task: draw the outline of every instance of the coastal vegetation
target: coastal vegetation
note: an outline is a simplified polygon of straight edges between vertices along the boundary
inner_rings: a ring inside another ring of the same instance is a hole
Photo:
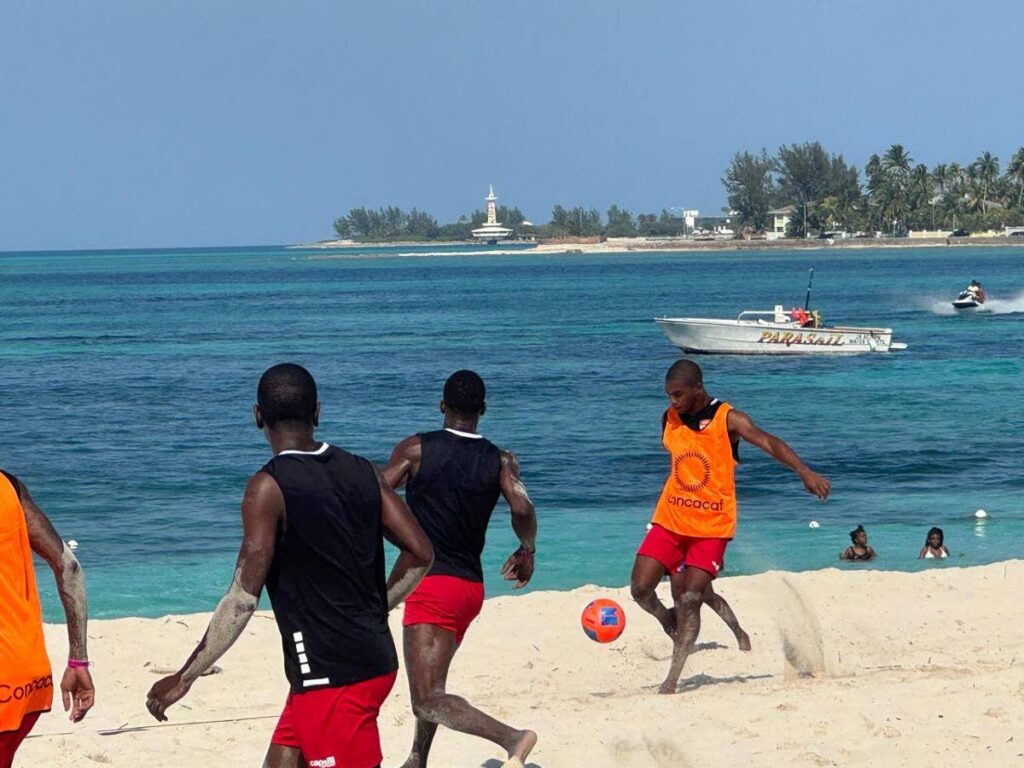
[[[738,228],[748,233],[765,231],[772,223],[769,211],[793,205],[786,233],[799,238],[809,233],[843,230],[849,232],[877,232],[898,235],[914,230],[954,230],[979,231],[1024,225],[1024,146],[1015,152],[1002,173],[999,158],[986,150],[971,163],[945,162],[931,167],[915,162],[908,149],[896,143],[880,154],[873,154],[865,164],[863,184],[857,167],[848,164],[841,154],[829,154],[818,141],[783,146],[772,156],[763,148],[757,155],[746,150],[735,154],[722,179],[730,209],[736,212]]]
[[[685,223],[665,208],[659,214],[649,213],[636,215],[613,204],[603,217],[596,208],[566,207],[556,203],[546,224],[535,224],[528,222],[518,207],[497,206],[497,220],[514,231],[512,238],[609,237],[652,236],[677,236],[685,233]],[[471,231],[486,222],[486,211],[478,210],[462,216],[456,222],[439,225],[435,216],[415,208],[410,211],[390,206],[376,209],[354,208],[334,221],[334,229],[338,238],[370,243],[403,241],[416,242],[471,240]]]
[[[735,154],[721,179],[727,195],[728,227],[738,237],[755,236],[773,227],[775,210],[787,209],[787,236],[795,237],[838,231],[902,235],[911,230],[997,230],[1005,226],[1024,226],[1024,147],[1017,149],[1003,170],[999,158],[986,150],[970,163],[948,162],[931,167],[915,162],[909,151],[899,143],[869,158],[862,172],[839,154],[829,153],[819,141],[780,146],[774,155],[763,149],[756,153],[744,150]],[[555,204],[546,223],[530,223],[518,207],[498,206],[497,220],[513,231],[512,239],[545,239],[603,237],[675,237],[691,233],[677,210],[635,214],[614,204],[602,215],[597,208]],[[338,238],[368,243],[406,241],[416,242],[472,240],[472,230],[486,222],[486,211],[477,209],[443,225],[426,211],[391,206],[379,208],[354,208],[333,222]],[[705,217],[696,220],[697,228],[724,223],[726,217]]]

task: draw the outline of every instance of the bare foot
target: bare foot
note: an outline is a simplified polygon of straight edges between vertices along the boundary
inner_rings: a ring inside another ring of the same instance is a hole
[[[537,743],[538,737],[535,732],[528,730],[518,732],[518,737],[513,747],[508,754],[508,760],[503,764],[503,768],[522,768],[525,764],[528,756]]]
[[[673,694],[677,692],[677,683],[671,683],[666,680],[659,688],[658,693],[665,695],[669,694]]]
[[[738,643],[739,650],[746,652],[751,650],[751,644],[749,636],[745,631],[739,630],[736,636]]]

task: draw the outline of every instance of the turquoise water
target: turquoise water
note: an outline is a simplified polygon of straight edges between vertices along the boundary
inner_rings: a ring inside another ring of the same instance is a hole
[[[490,385],[483,432],[518,454],[540,517],[538,570],[532,588],[568,588],[589,582],[623,586],[668,466],[659,441],[663,373],[677,355],[651,319],[659,314],[733,316],[742,309],[801,304],[809,265],[817,266],[814,303],[830,322],[891,325],[907,352],[845,359],[702,357],[708,391],[739,406],[834,481],[834,497],[824,505],[806,494],[797,478],[748,445],[741,450],[739,533],[727,556],[727,574],[830,566],[848,542],[847,531],[863,522],[881,558],[871,567],[912,570],[928,526],[941,525],[955,565],[984,563],[1023,555],[1024,482],[1019,441],[1024,421],[1020,354],[1024,347],[1024,253],[1008,248],[745,253],[395,257],[412,249],[378,249],[355,259],[334,253],[253,248],[181,251],[0,254],[0,351],[4,424],[0,436],[0,465],[23,476],[64,537],[79,540],[93,616],[151,615],[212,609],[229,580],[240,533],[238,505],[245,480],[270,454],[249,413],[259,373],[273,363],[292,359],[309,367],[319,381],[323,404],[322,437],[381,462],[405,434],[438,426],[437,403],[446,374],[462,366],[477,369]],[[507,589],[494,575],[514,543],[505,515],[495,514],[485,561],[492,595]],[[971,277],[984,282],[995,312],[955,317],[944,306]],[[61,616],[51,579],[43,566],[39,576],[49,619]],[[976,508],[989,510],[988,523],[974,524]]]

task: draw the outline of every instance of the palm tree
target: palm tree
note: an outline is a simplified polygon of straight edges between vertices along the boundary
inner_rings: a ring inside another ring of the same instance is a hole
[[[913,159],[901,144],[894,144],[886,151],[882,161],[882,166],[885,171],[902,176],[909,174],[913,163]]]
[[[932,170],[932,178],[939,189],[939,193],[944,195],[946,191],[946,185],[950,179],[949,167],[945,164],[939,164]]]
[[[982,186],[982,211],[987,210],[988,200],[987,200],[989,188],[999,176],[999,165],[998,158],[994,157],[990,152],[986,151],[975,161],[973,166],[978,180]]]
[[[900,144],[894,144],[885,153],[880,163],[884,178],[881,187],[881,195],[883,202],[883,210],[890,215],[894,232],[899,224],[904,224],[908,207],[907,188],[913,160],[909,154]]]
[[[1019,188],[1018,201],[1017,205],[1020,207],[1024,204],[1024,146],[1021,146],[1013,155],[1007,167],[1006,175],[1011,180],[1017,184]]]
[[[949,164],[948,169],[950,190],[956,193],[959,191],[964,181],[964,171],[961,165],[955,161]]]

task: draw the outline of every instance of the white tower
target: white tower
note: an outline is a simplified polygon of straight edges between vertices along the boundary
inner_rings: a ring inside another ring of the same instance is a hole
[[[493,191],[493,185],[489,185],[489,193],[486,198],[487,206],[487,221],[482,227],[472,230],[473,237],[479,241],[494,245],[500,240],[506,239],[512,235],[513,231],[504,227],[497,221],[496,196]]]

